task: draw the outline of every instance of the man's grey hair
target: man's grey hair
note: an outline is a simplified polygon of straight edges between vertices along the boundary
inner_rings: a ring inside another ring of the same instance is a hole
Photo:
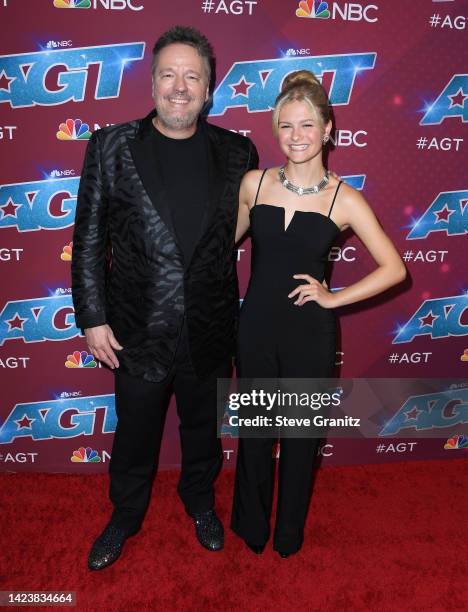
[[[185,44],[193,47],[204,61],[207,72],[208,82],[211,82],[211,76],[214,72],[215,66],[215,61],[214,52],[212,46],[208,40],[203,34],[193,27],[177,25],[161,35],[156,42],[153,48],[153,56],[151,69],[153,76],[156,67],[159,53],[162,49],[172,44]]]

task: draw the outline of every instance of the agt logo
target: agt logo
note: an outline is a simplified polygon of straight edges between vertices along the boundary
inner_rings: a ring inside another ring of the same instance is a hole
[[[413,223],[412,228],[407,236],[407,240],[426,238],[430,233],[437,232],[445,232],[448,236],[459,235],[465,235],[468,231],[468,190],[444,192],[439,193],[435,199],[420,218]]]
[[[466,103],[468,96],[468,74],[455,74],[444,88],[435,101],[425,107],[423,112],[425,113],[419,125],[436,125],[441,124],[446,118],[459,118],[464,122],[468,121],[468,106]]]
[[[79,462],[80,463],[97,463],[101,461],[101,457],[99,456],[97,452],[90,447],[81,447],[77,450],[73,451],[73,455],[71,456],[70,460],[75,463]]]
[[[11,249],[4,248],[0,248],[0,262],[20,261],[24,250],[23,248],[9,248]]]
[[[67,360],[65,363],[65,367],[72,369],[81,368],[96,368],[97,364],[92,354],[89,354],[85,351],[74,351],[73,354],[67,356]]]
[[[353,175],[343,176],[342,179],[344,181],[351,186],[357,190],[362,190],[364,187],[365,180],[367,175],[363,174],[365,175]]]
[[[30,357],[15,357],[12,356],[0,358],[0,368],[16,369],[17,368],[26,368],[28,365],[29,360],[30,362]]]
[[[464,388],[417,396],[411,396],[393,417],[385,425],[379,434],[381,436],[394,435],[403,430],[414,430],[418,431],[451,427],[468,422],[468,389]]]
[[[50,50],[44,51],[0,56],[0,103],[8,103],[14,108],[33,106],[37,105],[50,106],[71,102],[80,102],[84,100],[89,66],[96,63],[99,68],[94,99],[98,100],[118,97],[124,70],[127,65],[144,57],[145,42],[136,42],[80,48]],[[46,80],[51,71],[57,68],[59,69],[51,90],[46,85]]]
[[[134,0],[59,0],[53,0],[53,5],[55,8],[66,9],[87,9],[91,8],[96,9],[100,7],[109,10],[124,10],[128,8],[133,11],[139,11],[143,10],[144,6],[140,4],[136,4]]]
[[[72,226],[74,221],[79,183],[79,177],[67,177],[58,179],[51,179],[29,182],[0,185],[0,228],[15,227],[19,232],[30,231],[63,229]]]
[[[4,127],[0,127],[0,140],[13,140],[14,136],[14,130],[17,130],[17,126],[2,126]]]
[[[15,463],[35,463],[36,458],[38,457],[38,453],[22,453],[20,452],[15,454],[11,453],[4,454],[0,453],[0,462],[6,463],[10,462]]]
[[[59,130],[56,135],[57,139],[64,141],[77,140],[88,140],[92,135],[89,130],[89,126],[87,123],[83,123],[81,119],[67,119],[65,123],[61,123],[59,126]]]
[[[364,6],[358,3],[342,3],[341,5],[336,2],[328,2],[320,0],[301,0],[296,11],[296,16],[300,18],[319,19],[335,19],[339,18],[345,21],[365,21],[369,23],[378,22],[378,17],[370,15],[371,11],[378,11],[378,6],[371,4]],[[331,5],[331,10],[328,6]]]
[[[272,109],[284,78],[293,71],[304,69],[312,71],[320,79],[325,72],[332,72],[333,76],[329,93],[331,103],[335,105],[348,105],[356,77],[362,71],[373,69],[377,54],[373,53],[346,54],[270,59],[234,63],[215,91],[214,98],[214,104],[210,112],[212,116],[223,115],[228,108],[246,107],[248,112],[265,112]]]
[[[445,338],[451,336],[463,336],[468,334],[468,324],[463,325],[461,322],[462,317],[468,306],[468,293],[463,295],[425,300],[408,322],[402,326],[400,326],[392,343],[394,344],[410,342],[416,337],[421,336],[428,335],[433,339]]]
[[[460,15],[454,16],[447,14],[444,16],[439,13],[434,13],[429,19],[429,23],[432,28],[438,28],[442,29],[446,28],[460,30],[464,30],[466,26],[466,18],[464,15]],[[433,0],[433,2],[452,2],[455,0]]]
[[[117,421],[114,394],[54,400],[39,402],[16,404],[0,428],[0,444],[7,444],[20,437],[29,437],[33,440],[42,440],[74,438],[83,435],[90,435],[94,433],[114,433]],[[102,421],[102,427],[100,432],[97,431],[96,420],[97,414]]]
[[[80,330],[76,327],[71,294],[7,302],[0,313],[0,347],[8,340],[20,339],[27,343],[33,342],[54,341],[62,341],[81,336]]]
[[[74,222],[78,190],[80,177],[68,176],[74,174],[74,170],[52,170],[51,176],[63,175],[67,178],[41,180],[39,181],[0,185],[0,228],[15,227],[19,232],[36,231],[44,229],[53,230],[62,229],[72,226]],[[349,175],[341,178],[356,189],[361,191],[364,186],[366,175]],[[64,250],[61,258],[66,261],[71,260],[72,250],[71,242]]]
[[[224,0],[219,0],[219,2],[215,2],[214,0],[204,0],[201,4],[201,9],[205,14],[210,13],[218,14],[223,13],[227,15],[253,15],[254,8],[257,4],[257,0],[234,0],[227,2]]]

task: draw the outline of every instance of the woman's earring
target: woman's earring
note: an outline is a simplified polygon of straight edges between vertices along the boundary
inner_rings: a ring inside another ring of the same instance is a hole
[[[326,144],[328,142],[329,138],[330,137],[326,134],[327,135],[324,135],[323,139],[323,143]]]

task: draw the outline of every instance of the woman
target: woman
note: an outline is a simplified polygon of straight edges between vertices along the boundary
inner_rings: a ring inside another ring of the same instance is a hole
[[[326,172],[323,163],[323,148],[329,140],[332,125],[328,98],[321,84],[311,72],[303,70],[291,74],[285,80],[273,112],[273,130],[287,159],[286,166],[247,172],[241,184],[236,241],[251,228],[253,252],[250,284],[241,310],[238,351],[238,377],[275,378],[324,378],[333,376],[336,350],[334,308],[369,298],[402,281],[406,275],[404,264],[361,193]],[[239,440],[238,458],[231,527],[255,553],[261,553],[269,537],[274,475],[272,453],[273,439],[244,439]],[[312,476],[312,468],[317,451],[318,439],[282,438],[280,448],[278,498],[273,547],[284,558],[301,549]],[[323,282],[328,252],[339,233],[349,227],[353,229],[375,260],[378,268],[355,283],[332,294]]]

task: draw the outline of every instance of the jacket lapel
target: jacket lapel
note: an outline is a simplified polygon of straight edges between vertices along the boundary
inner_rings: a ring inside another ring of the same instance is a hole
[[[207,230],[221,200],[226,183],[227,162],[229,151],[229,145],[221,135],[210,127],[210,124],[202,123],[207,145],[208,169],[209,191],[209,200],[202,224],[201,224],[199,240],[205,232]]]
[[[173,225],[169,206],[168,197],[164,187],[160,166],[156,153],[151,133],[152,127],[152,119],[157,112],[153,111],[142,120],[135,137],[127,139],[131,154],[136,168],[145,189],[160,217],[171,233],[177,244],[177,237]]]
[[[209,196],[202,220],[200,224],[193,250],[190,259],[186,263],[186,267],[188,268],[196,252],[198,246],[203,236],[208,229],[212,219],[215,214],[221,198],[225,184],[227,165],[228,147],[223,138],[202,119],[201,125],[204,135],[207,153],[208,175],[208,186]]]

